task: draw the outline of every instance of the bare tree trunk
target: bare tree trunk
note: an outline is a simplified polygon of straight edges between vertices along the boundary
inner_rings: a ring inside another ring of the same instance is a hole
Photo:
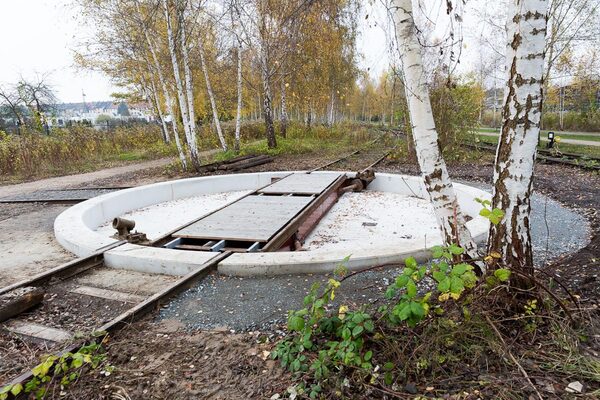
[[[334,115],[335,97],[335,93],[333,88],[331,91],[330,102],[330,106],[328,118],[328,124],[329,126],[333,126],[334,122]]]
[[[242,42],[238,38],[237,57],[237,107],[236,118],[235,133],[234,150],[239,153],[240,147],[241,120],[242,106],[242,97],[243,93],[242,89]]]
[[[189,60],[186,31],[185,26],[184,9],[178,9],[179,13],[178,17],[179,23],[179,36],[184,70],[185,84],[185,96],[187,100],[187,106],[188,116],[187,123],[189,127],[188,131],[187,142],[190,153],[192,164],[197,171],[199,171],[201,164],[200,158],[197,145],[196,132],[196,125],[194,101],[192,77]]]
[[[285,80],[282,76],[281,83],[281,107],[280,126],[281,136],[285,139],[287,132],[287,128],[288,118],[286,106],[286,87]]]
[[[167,27],[168,44],[174,76],[178,96],[180,113],[183,121],[184,132],[189,146],[190,130],[188,121],[189,119],[186,100],[180,74],[179,65],[175,48],[175,41],[173,35],[170,12],[169,7],[168,0],[163,0],[163,5]],[[176,126],[177,122],[174,114],[171,114],[173,118],[173,127],[176,139],[178,135],[176,132]],[[167,99],[168,106],[172,109],[172,102]],[[197,167],[195,163],[193,167]],[[194,163],[193,158],[192,161]]]
[[[404,83],[411,125],[417,156],[427,191],[434,209],[437,221],[442,231],[442,239],[445,244],[455,243],[463,247],[470,257],[476,257],[476,246],[466,225],[465,219],[462,213],[445,164],[440,151],[437,132],[435,126],[422,61],[421,47],[417,38],[412,12],[412,0],[396,0],[392,3],[396,10],[394,15],[396,26],[396,31],[404,78]]]
[[[395,96],[396,78],[396,74],[394,70],[392,81],[392,89],[390,105],[390,127],[394,127],[394,106]]]
[[[537,143],[539,134],[543,99],[544,52],[547,21],[547,0],[510,0],[509,5],[507,32],[508,44],[506,49],[507,85],[504,102],[502,130],[497,149],[494,176],[494,185],[492,207],[502,209],[505,215],[500,224],[491,225],[488,246],[488,250],[500,253],[505,264],[527,275],[533,275],[533,252],[530,231],[530,200]],[[511,283],[522,288],[531,287],[531,282],[516,276]]]
[[[265,122],[267,142],[269,148],[274,148],[277,146],[274,126],[272,106],[272,97],[270,83],[269,61],[266,53],[267,50],[263,42],[261,46],[261,67],[263,86],[263,113]]]
[[[213,120],[221,146],[224,152],[228,150],[227,144],[223,134],[220,122],[218,111],[214,94],[210,80],[208,69],[206,64],[202,40],[199,40],[198,42],[201,65],[204,74],[206,86],[210,102],[213,115]]]

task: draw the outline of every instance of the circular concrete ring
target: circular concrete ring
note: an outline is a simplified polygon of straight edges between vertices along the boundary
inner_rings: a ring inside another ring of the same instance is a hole
[[[291,173],[282,171],[201,177],[164,182],[127,189],[99,196],[71,207],[58,216],[54,224],[55,237],[63,247],[81,257],[87,256],[117,241],[95,231],[98,227],[127,212],[161,203],[205,194],[256,189],[269,184],[272,178],[278,178]],[[315,250],[301,252],[235,253],[219,263],[218,270],[223,274],[241,276],[331,272],[348,255],[347,251]],[[105,252],[105,264],[110,267],[134,270],[143,272],[176,275],[184,275],[213,257],[216,253],[189,251],[125,244]],[[346,265],[349,270],[359,270],[370,266],[401,262],[410,255],[422,261],[429,256],[428,248],[441,243],[441,236],[437,240],[429,238],[426,245],[413,245],[400,249],[382,244],[358,255],[351,255]],[[467,224],[476,242],[485,239],[490,223],[478,214],[482,206],[473,199],[478,198],[490,199],[489,193],[463,184],[453,183],[463,212],[471,218]],[[427,195],[421,177],[381,173],[377,173],[376,178],[369,186],[368,190],[396,193],[426,199]],[[340,172],[322,171],[315,174],[337,174]],[[355,173],[347,172],[350,177]]]

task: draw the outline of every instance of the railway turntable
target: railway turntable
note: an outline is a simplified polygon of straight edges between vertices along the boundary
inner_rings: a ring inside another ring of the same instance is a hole
[[[293,173],[281,178],[275,178],[273,182],[205,215],[191,223],[154,242],[153,245],[182,250],[247,252],[289,250],[300,250],[306,237],[345,191],[361,191],[375,178],[371,171],[364,171],[351,178],[345,173],[329,174]]]

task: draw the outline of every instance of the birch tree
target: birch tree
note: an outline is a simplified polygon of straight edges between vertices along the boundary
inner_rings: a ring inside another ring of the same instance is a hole
[[[173,31],[170,6],[167,0],[162,0],[163,9],[167,27],[167,35],[169,51],[179,103],[179,108],[183,122],[184,131],[192,162],[194,168],[199,169],[200,165],[196,143],[195,131],[191,132],[190,117],[188,110],[188,101],[184,89],[184,85],[181,76],[178,57],[176,49],[176,43]],[[185,35],[183,35],[183,42],[185,42]],[[175,118],[172,124],[176,124]],[[191,78],[189,83],[191,86]],[[193,101],[192,108],[193,110]]]
[[[187,162],[184,149],[181,143],[175,116],[172,97],[167,85],[163,70],[158,58],[155,41],[151,36],[148,26],[148,21],[145,19],[138,1],[136,1],[136,10],[138,14],[139,21],[149,53],[151,54],[153,70],[151,69],[158,77],[159,82],[166,105],[168,115],[170,116],[173,135],[182,167],[185,171],[187,168]],[[162,119],[163,124],[165,125],[168,123],[164,117]],[[160,104],[160,101],[157,95],[156,102]],[[166,125],[163,129],[167,129]]]
[[[194,94],[192,78],[192,74],[190,66],[189,54],[187,38],[185,14],[187,9],[187,0],[182,1],[177,1],[176,5],[178,25],[178,31],[180,43],[180,49],[182,56],[183,67],[185,82],[185,89],[184,96],[187,101],[187,115],[188,113],[187,123],[189,127],[187,141],[188,146],[190,153],[190,157],[193,165],[196,170],[200,169],[201,164],[197,146],[196,131],[196,124],[195,109]]]
[[[240,149],[240,138],[241,128],[242,106],[242,100],[243,90],[242,83],[242,42],[238,35],[236,35],[237,47],[237,89],[237,108],[236,113],[235,132],[234,149],[237,153]]]
[[[402,66],[403,78],[411,125],[418,161],[427,191],[434,209],[437,221],[441,229],[442,237],[445,244],[455,243],[463,247],[469,256],[476,257],[476,246],[466,226],[466,222],[461,210],[444,161],[441,154],[438,142],[438,137],[434,121],[422,59],[422,49],[417,37],[411,0],[394,0],[391,5],[396,27],[396,35]]]
[[[494,183],[492,207],[502,209],[506,215],[499,224],[490,226],[488,250],[500,253],[505,264],[527,275],[533,275],[533,253],[530,229],[530,220],[532,183],[542,108],[542,97],[545,52],[545,39],[547,23],[547,0],[511,0],[508,7],[506,60],[507,80],[504,98],[502,129],[498,145],[494,170]],[[528,281],[517,276],[512,283],[523,288],[529,286]]]
[[[205,58],[203,44],[202,39],[198,39],[198,49],[200,57],[201,67],[204,74],[206,87],[210,102],[214,121],[216,128],[218,137],[223,151],[227,151],[228,150],[221,126],[217,107],[215,97],[210,80]]]

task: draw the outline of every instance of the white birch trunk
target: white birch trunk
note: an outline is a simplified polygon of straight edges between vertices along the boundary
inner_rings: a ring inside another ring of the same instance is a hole
[[[335,96],[334,89],[331,90],[330,102],[328,118],[328,124],[329,126],[333,126],[334,122],[334,112],[335,100]]]
[[[240,149],[241,120],[242,108],[242,97],[243,93],[242,89],[242,45],[241,40],[238,39],[237,58],[237,110],[236,114],[235,135],[234,149],[237,153]]]
[[[169,9],[168,0],[164,0],[162,1],[167,27],[168,44],[174,76],[178,96],[180,112],[183,122],[184,132],[187,140],[189,137],[189,130],[187,105],[184,92],[183,85],[181,79],[178,60],[175,48],[175,41],[173,35],[170,12]],[[176,126],[177,122],[174,114],[171,114],[173,118],[172,122],[174,131],[176,133]],[[172,102],[167,100],[169,107],[172,107]],[[178,138],[177,132],[174,137]]]
[[[273,118],[271,86],[270,78],[271,80],[269,61],[266,46],[263,42],[261,45],[261,64],[260,66],[262,75],[263,91],[263,113],[266,131],[267,143],[269,148],[276,148],[277,146]]]
[[[470,257],[476,257],[476,246],[466,225],[465,219],[462,213],[444,161],[441,154],[438,142],[438,137],[433,117],[426,79],[422,63],[422,50],[416,35],[416,29],[413,18],[411,0],[393,0],[392,5],[395,9],[394,15],[396,27],[396,34],[400,53],[411,126],[418,160],[427,191],[434,209],[437,221],[441,229],[443,240],[446,245],[455,243],[463,247]]]
[[[163,133],[163,137],[166,143],[170,143],[169,131],[165,119],[162,109],[161,104],[156,85],[154,78],[153,78],[151,74],[150,79],[152,95],[154,99],[155,105],[157,111],[158,117],[160,120],[161,126]],[[150,73],[152,73],[151,70],[150,68]]]
[[[284,139],[287,134],[287,130],[288,118],[286,100],[286,85],[284,77],[282,75],[281,82],[281,111],[280,119],[281,129],[281,135]]]
[[[147,44],[151,54],[154,67],[156,71],[166,104],[167,112],[171,118],[172,129],[181,165],[183,170],[187,170],[187,162],[184,149],[180,141],[176,120],[173,108],[173,104],[171,94],[167,87],[166,81],[160,64],[156,52],[154,44],[150,37],[146,24],[142,21],[143,17],[139,6],[139,2],[136,2],[136,8],[139,15],[142,27]],[[162,118],[166,130],[167,128],[165,118]],[[168,129],[167,131],[167,139],[168,137]],[[154,85],[154,79],[153,81],[153,87]],[[158,95],[157,97],[157,103],[158,101]]]
[[[185,150],[181,144],[178,131],[175,114],[174,113],[173,102],[171,94],[167,87],[166,82],[153,45],[146,31],[146,37],[153,59],[154,64],[159,80],[167,108],[167,113],[170,115],[173,134],[175,141],[178,154],[181,164],[183,170],[187,170],[187,162],[185,154]],[[166,126],[166,122],[163,117],[163,122]]]
[[[530,231],[530,199],[542,109],[545,37],[546,31],[548,2],[544,0],[510,0],[507,24],[507,37],[508,41],[506,50],[507,86],[504,97],[502,130],[497,149],[494,176],[494,186],[492,207],[502,209],[506,215],[500,223],[491,227],[488,250],[500,252],[504,263],[527,274],[533,274],[533,254]]]
[[[201,41],[199,38],[198,42],[201,65],[202,70],[204,74],[206,86],[210,102],[213,115],[213,121],[215,125],[217,132],[218,137],[223,151],[227,151],[227,144],[224,137],[221,126],[219,118],[218,111],[214,94],[211,84],[207,66],[205,60],[205,58],[202,39]]]
[[[179,16],[179,36],[184,70],[185,84],[185,95],[187,102],[188,116],[187,123],[189,127],[187,134],[187,142],[190,153],[191,160],[196,170],[199,170],[201,163],[197,145],[196,132],[196,126],[194,100],[193,89],[192,76],[190,67],[188,50],[187,45],[187,39],[185,27],[184,10],[180,10],[181,14]]]

